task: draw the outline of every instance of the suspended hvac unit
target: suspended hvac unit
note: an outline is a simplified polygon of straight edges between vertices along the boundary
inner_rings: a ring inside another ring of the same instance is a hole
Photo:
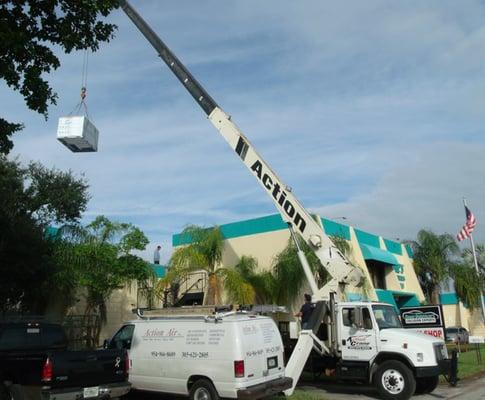
[[[57,133],[57,139],[73,152],[96,152],[98,147],[98,141],[99,131],[89,119],[85,116],[70,116],[59,118]]]

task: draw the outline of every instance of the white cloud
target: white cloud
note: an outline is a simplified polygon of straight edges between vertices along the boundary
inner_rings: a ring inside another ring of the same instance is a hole
[[[214,1],[183,3],[133,0],[133,4],[247,135],[259,151],[308,208],[329,216],[346,215],[355,226],[391,237],[411,237],[421,226],[453,233],[464,221],[460,200],[465,194],[478,217],[477,238],[485,242],[484,230],[480,228],[483,175],[485,76],[481,54],[485,51],[484,5],[477,1],[430,3],[419,2],[387,2],[255,1],[225,2]],[[149,259],[155,243],[164,242],[163,257],[167,260],[172,233],[179,232],[186,223],[220,224],[275,212],[272,204],[196,106],[131,22],[119,10],[110,17],[119,27],[116,39],[89,58],[88,103],[91,116],[101,132],[100,148],[97,154],[72,154],[54,139],[58,117],[71,111],[77,101],[81,76],[82,54],[62,56],[62,67],[50,77],[60,96],[58,106],[51,108],[49,121],[26,110],[20,96],[1,86],[2,116],[27,123],[25,131],[16,136],[14,154],[87,175],[92,195],[86,221],[101,213],[138,224],[149,236],[153,244],[144,254]]]
[[[347,217],[349,223],[362,229],[381,234],[390,238],[413,239],[419,229],[431,229],[437,233],[448,233],[455,235],[466,221],[461,197],[466,197],[469,206],[479,219],[475,235],[479,242],[485,241],[485,230],[480,228],[480,214],[485,217],[485,207],[482,200],[485,196],[485,186],[481,183],[485,174],[485,164],[483,160],[485,145],[470,144],[451,142],[437,145],[416,146],[413,150],[415,161],[408,164],[403,164],[383,175],[379,182],[367,192],[363,192],[341,203],[323,207],[316,209],[323,215],[342,215]]]

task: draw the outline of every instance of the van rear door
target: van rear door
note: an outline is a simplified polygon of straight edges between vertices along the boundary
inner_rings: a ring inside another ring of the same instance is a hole
[[[240,322],[240,331],[242,339],[244,359],[244,375],[247,381],[251,381],[250,385],[256,384],[274,379],[284,374],[283,347],[281,337],[274,321],[271,318],[251,316],[246,320]]]

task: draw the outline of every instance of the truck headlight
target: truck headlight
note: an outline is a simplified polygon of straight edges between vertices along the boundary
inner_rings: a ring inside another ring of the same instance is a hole
[[[417,360],[418,362],[422,362],[424,358],[424,357],[423,353],[417,353],[416,356],[417,356]]]

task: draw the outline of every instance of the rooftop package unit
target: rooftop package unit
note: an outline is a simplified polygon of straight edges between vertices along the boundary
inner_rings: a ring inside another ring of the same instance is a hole
[[[73,152],[97,152],[99,131],[89,119],[85,116],[69,116],[59,118],[57,133],[57,139]]]

